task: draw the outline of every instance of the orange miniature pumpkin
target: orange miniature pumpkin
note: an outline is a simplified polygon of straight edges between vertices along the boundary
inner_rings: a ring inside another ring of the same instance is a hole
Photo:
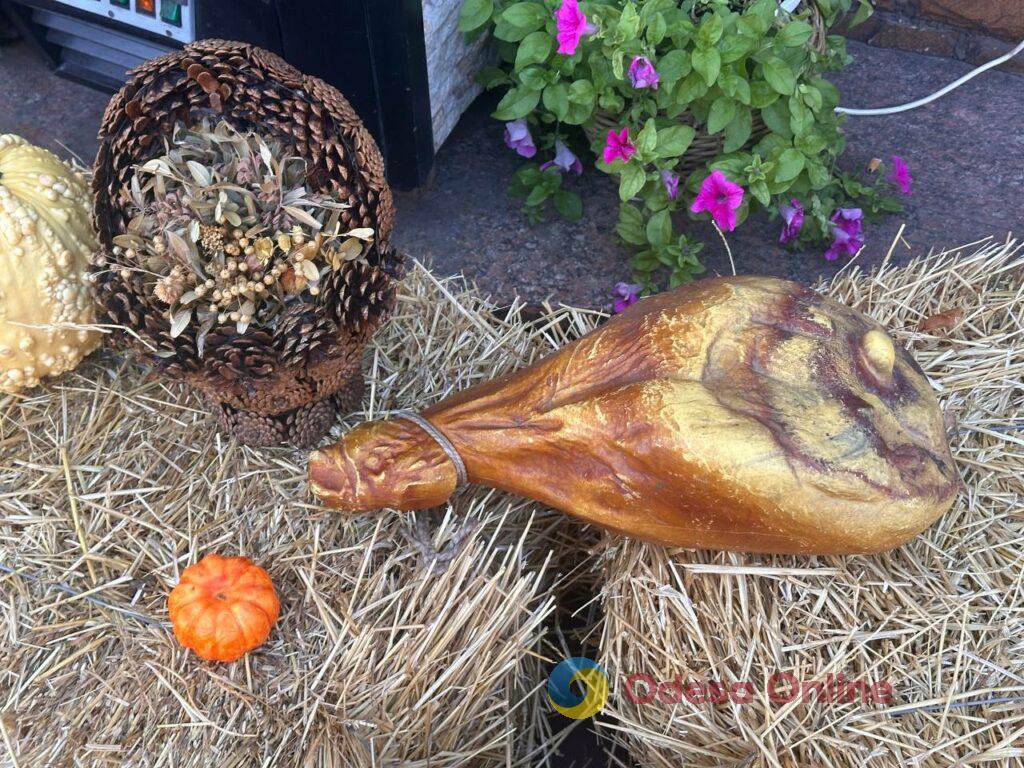
[[[231,662],[264,643],[279,613],[280,604],[271,579],[265,570],[244,557],[225,557],[212,553],[183,571],[179,584],[172,591],[168,600],[168,610],[177,641],[204,659],[212,661]]]

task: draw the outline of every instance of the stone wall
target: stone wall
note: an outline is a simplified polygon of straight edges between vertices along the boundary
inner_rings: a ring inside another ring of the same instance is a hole
[[[984,63],[1008,51],[1024,38],[1024,0],[872,0],[877,12],[865,23],[845,33],[849,36],[875,45],[946,56],[974,64]],[[1000,66],[1004,69],[1024,73],[1024,54]]]
[[[492,59],[492,51],[487,35],[468,43],[463,33],[458,30],[458,19],[462,0],[422,0],[424,30],[435,150],[439,148],[454,128],[462,113],[482,90],[472,77]]]
[[[1017,42],[1024,37],[1024,0],[876,0],[875,5],[880,9],[897,12],[906,17],[938,22],[982,32],[1009,41]]]

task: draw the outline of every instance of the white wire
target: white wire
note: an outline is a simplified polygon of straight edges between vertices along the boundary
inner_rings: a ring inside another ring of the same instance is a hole
[[[852,115],[889,115],[911,110],[925,105],[941,97],[962,85],[981,73],[999,65],[1024,51],[1024,39],[1013,50],[969,72],[957,80],[928,96],[906,104],[888,107],[871,109],[864,109],[836,107],[835,112]]]

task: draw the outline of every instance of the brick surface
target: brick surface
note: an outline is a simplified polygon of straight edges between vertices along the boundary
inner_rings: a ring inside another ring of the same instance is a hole
[[[919,12],[921,16],[928,17],[964,27],[979,29],[1008,40],[1019,40],[1024,37],[1024,0],[919,0]]]
[[[975,35],[967,43],[964,52],[964,60],[976,65],[988,62],[1006,53],[1013,48],[1013,44],[985,36]],[[1024,75],[1024,52],[1000,65],[997,69]]]
[[[961,32],[950,27],[928,26],[909,23],[905,24],[885,24],[868,40],[872,45],[903,50],[951,57],[955,56],[957,45]]]

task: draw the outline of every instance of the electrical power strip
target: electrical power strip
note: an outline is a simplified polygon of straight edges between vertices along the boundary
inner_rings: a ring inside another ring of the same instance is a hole
[[[55,0],[60,4],[78,9],[183,43],[194,42],[196,33],[195,29],[194,0]]]

